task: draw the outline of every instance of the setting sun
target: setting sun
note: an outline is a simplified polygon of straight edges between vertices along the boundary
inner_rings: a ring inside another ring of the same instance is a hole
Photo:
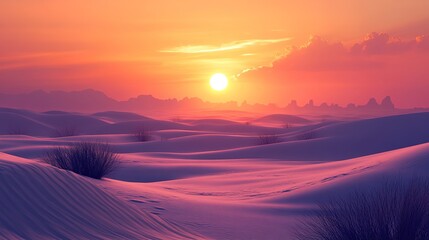
[[[224,74],[218,73],[212,76],[210,80],[210,85],[212,88],[213,89],[217,91],[221,91],[225,89],[228,85],[228,81],[227,77]]]

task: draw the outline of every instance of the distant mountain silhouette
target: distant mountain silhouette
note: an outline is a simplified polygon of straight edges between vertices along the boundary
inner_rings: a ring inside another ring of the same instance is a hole
[[[398,112],[389,96],[385,97],[379,105],[375,98],[371,98],[365,105],[357,105],[352,103],[344,107],[334,104],[329,105],[324,103],[319,106],[315,105],[313,99],[302,107],[295,101],[291,101],[291,103],[284,107],[278,107],[273,104],[249,104],[246,102],[239,104],[236,102],[216,103],[206,102],[198,98],[185,98],[180,100],[174,99],[159,99],[149,95],[141,95],[130,99],[126,101],[118,101],[109,97],[102,92],[90,89],[85,90],[67,92],[65,91],[51,91],[49,92],[41,90],[23,94],[0,94],[0,106],[3,107],[27,109],[38,111],[50,111],[55,110],[85,112],[116,111],[127,111],[147,114],[168,113],[179,113],[183,111],[220,110],[228,110],[270,113],[314,114],[335,114],[339,113],[350,114],[389,114]],[[426,109],[415,109],[406,111],[421,111]]]
[[[158,112],[206,109],[213,109],[225,107],[227,109],[234,109],[238,107],[236,102],[216,103],[205,102],[198,98],[185,98],[181,100],[173,99],[159,99],[149,95],[141,95],[130,99],[126,101],[118,101],[109,97],[102,92],[90,89],[79,91],[46,91],[40,90],[28,93],[18,94],[8,94],[0,93],[0,107],[28,109],[36,111],[50,111],[55,110],[85,112],[114,111],[124,111],[158,113]]]
[[[392,101],[390,96],[388,96],[384,98],[381,103],[381,107],[384,109],[388,109],[392,110],[396,108],[395,107]]]
[[[37,111],[61,110],[68,111],[83,111],[88,112],[97,111],[100,109],[116,109],[120,107],[120,103],[111,98],[107,97],[104,93],[90,89],[86,89],[88,90],[66,92],[64,91],[54,91],[48,92],[40,90],[23,94],[0,94],[0,106],[18,108],[29,109]]]
[[[346,107],[342,107],[337,104],[333,104],[329,105],[327,103],[323,103],[319,106],[314,105],[314,101],[311,100],[301,108],[294,99],[291,103],[285,107],[286,111],[298,113],[317,113],[322,114],[337,113],[354,114],[352,113],[361,114],[371,114],[375,115],[380,114],[387,114],[403,112],[404,110],[399,111],[399,110],[395,108],[390,96],[386,96],[382,101],[380,105],[375,98],[370,98],[365,105],[357,105],[353,103],[348,104]]]

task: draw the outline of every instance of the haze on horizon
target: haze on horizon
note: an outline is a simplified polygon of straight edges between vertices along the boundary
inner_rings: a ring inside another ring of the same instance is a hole
[[[313,98],[316,103],[326,102],[344,105],[350,102],[362,103],[371,97],[381,98],[390,94],[398,107],[429,107],[429,69],[426,65],[429,61],[429,1],[423,0],[395,2],[386,0],[310,1],[305,2],[270,0],[264,2],[253,0],[202,2],[197,0],[177,1],[170,0],[150,1],[131,0],[126,2],[93,0],[87,1],[19,0],[21,1],[0,1],[0,92],[17,93],[40,89],[49,90],[75,90],[91,88],[100,90],[117,99],[124,99],[141,94],[150,94],[160,98],[198,97],[211,102],[240,101],[283,104],[293,99],[303,103]],[[224,73],[229,79],[228,87],[222,91],[213,91],[208,82],[214,73]]]

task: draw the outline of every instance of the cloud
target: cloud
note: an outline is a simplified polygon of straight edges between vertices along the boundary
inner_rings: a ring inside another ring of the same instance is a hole
[[[367,35],[365,39],[361,42],[354,45],[351,49],[352,54],[353,53],[378,54],[394,54],[401,53],[409,51],[422,50],[429,50],[429,41],[428,37],[424,36],[419,36],[412,40],[401,40],[401,39],[389,36],[387,33],[380,33],[374,32]]]
[[[411,40],[402,40],[398,38],[394,38],[385,33],[371,33],[366,36],[364,40],[355,44],[350,47],[346,47],[343,43],[339,42],[332,43],[318,36],[313,36],[304,46],[298,47],[293,47],[289,53],[273,61],[270,67],[257,67],[254,71],[263,71],[268,69],[272,72],[306,71],[310,72],[325,71],[344,71],[370,69],[384,67],[387,59],[404,54],[414,53],[418,55],[426,55],[429,50],[429,37],[423,35]],[[248,73],[253,73],[252,69],[243,71],[243,74]]]
[[[183,46],[162,50],[159,52],[170,53],[182,53],[186,54],[207,53],[211,53],[215,52],[228,51],[242,49],[253,46],[261,46],[289,41],[292,38],[280,38],[278,39],[256,39],[237,41],[232,42],[220,45],[221,46],[211,45],[191,45]]]
[[[356,59],[359,57],[351,57],[347,48],[341,43],[331,43],[317,36],[316,37],[312,37],[306,45],[300,48],[295,48],[287,55],[273,62],[273,68],[281,70],[314,71],[328,71],[334,68],[337,70],[345,70],[366,67],[371,67],[375,65],[370,61],[365,61],[361,59]]]
[[[276,102],[288,95],[290,99],[301,100],[310,96],[321,99],[323,101],[341,102],[340,98],[346,103],[346,99],[353,101],[352,97],[362,97],[363,99],[374,96],[392,95],[401,104],[401,99],[405,105],[415,105],[412,101],[429,102],[429,97],[424,89],[429,89],[429,69],[426,65],[429,61],[429,36],[419,36],[413,39],[405,40],[391,36],[386,33],[370,33],[359,42],[349,45],[339,42],[330,42],[320,37],[313,37],[304,45],[300,47],[293,47],[289,53],[273,61],[270,66],[258,67],[243,71],[238,77],[239,81],[253,85],[272,93],[278,91],[278,98],[273,93],[266,96],[272,97],[271,101]]]

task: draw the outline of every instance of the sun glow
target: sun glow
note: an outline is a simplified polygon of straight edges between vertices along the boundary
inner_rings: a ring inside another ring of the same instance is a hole
[[[210,80],[210,85],[212,88],[213,89],[217,91],[221,91],[225,89],[228,85],[228,81],[227,77],[223,74],[221,73],[217,73],[212,76]]]

